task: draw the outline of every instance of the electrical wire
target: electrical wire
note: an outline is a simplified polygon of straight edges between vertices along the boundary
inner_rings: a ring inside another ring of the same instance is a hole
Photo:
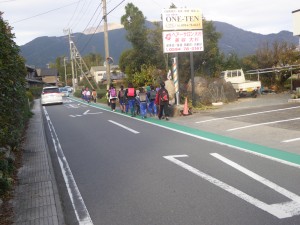
[[[84,0],[84,2],[77,14],[74,20],[72,25],[70,25],[70,29],[71,28],[75,30],[75,27],[79,24],[78,21],[81,21],[83,14],[84,16],[83,11],[86,5],[86,0]],[[89,5],[88,5],[86,9],[88,9]],[[88,2],[91,3],[91,2],[92,1]]]
[[[102,0],[101,2],[96,9],[94,13],[89,21],[87,25],[84,29],[83,32],[84,32],[89,25],[92,20],[94,17],[99,8],[102,4]],[[81,14],[81,16],[79,20],[80,22],[82,19],[83,15],[85,15],[91,4],[91,2],[94,0],[90,0],[89,4],[85,11]],[[74,25],[76,26],[71,28],[73,28],[74,31],[75,29],[75,28],[78,24],[76,25]]]
[[[80,52],[83,52],[84,50],[90,42],[91,40],[94,36],[96,32],[100,26],[102,22],[104,19],[105,15],[104,15],[97,27],[94,32],[90,37],[88,41],[81,50]],[[111,10],[106,14],[106,16],[108,15],[121,5],[125,0],[123,0]]]
[[[88,41],[80,51],[81,52],[83,52],[90,42],[91,40],[94,36],[96,32],[100,26],[103,20],[103,17],[100,22],[96,28],[94,32],[90,37]]]
[[[80,0],[79,1],[71,3],[67,5],[57,8],[47,11],[43,13],[39,14],[26,18],[12,22],[12,24],[13,24],[25,21],[26,20],[27,20],[40,16],[47,14],[51,12],[59,10],[67,7],[74,4],[78,3]]]
[[[76,41],[79,42],[81,38],[84,34],[84,32],[87,28],[92,20],[94,19],[95,15],[97,12],[99,8],[102,4],[101,2],[100,6],[99,4],[95,11],[89,22],[83,31],[79,36]],[[101,12],[99,13],[98,14],[93,24],[92,23],[92,27],[93,27],[95,23],[98,19],[101,13]]]
[[[78,7],[81,1],[82,0],[79,0],[77,3],[76,7],[73,13],[73,14],[70,19],[69,22],[68,22],[66,27],[71,27],[69,26],[74,17],[76,12],[77,12]]]
[[[116,6],[114,8],[108,12],[106,16],[108,15],[121,5],[124,1],[125,3],[125,0],[122,1]]]

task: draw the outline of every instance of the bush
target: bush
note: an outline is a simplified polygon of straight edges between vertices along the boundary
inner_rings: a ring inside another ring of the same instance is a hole
[[[11,179],[10,178],[6,178],[2,177],[4,178],[0,178],[0,195],[4,195],[5,193],[11,189],[12,185]]]
[[[29,101],[32,102],[34,100],[34,96],[33,95],[30,91],[26,91],[26,94]]]
[[[30,87],[28,91],[31,92],[32,96],[33,94],[34,99],[40,98],[42,91],[42,87]]]

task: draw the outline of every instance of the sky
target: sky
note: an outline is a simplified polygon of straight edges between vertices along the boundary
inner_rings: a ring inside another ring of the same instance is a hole
[[[177,8],[196,8],[201,10],[206,20],[224,22],[247,31],[264,34],[276,33],[285,30],[293,32],[293,22],[292,11],[300,9],[300,4],[298,0],[199,0],[133,0],[129,1],[121,0],[106,0],[108,19],[108,23],[120,23],[121,16],[125,14],[125,7],[128,3],[132,3],[141,10],[148,21],[158,21],[161,17],[162,10],[169,8],[173,2]],[[25,44],[38,37],[45,36],[63,36],[67,34],[66,30],[71,29],[72,33],[82,32],[87,28],[92,27],[96,27],[103,24],[102,0],[0,0],[0,12],[5,13],[1,16],[13,28],[12,32],[16,35],[15,42],[20,46]]]

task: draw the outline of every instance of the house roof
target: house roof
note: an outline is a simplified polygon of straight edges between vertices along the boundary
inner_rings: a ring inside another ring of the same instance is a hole
[[[44,68],[40,69],[37,69],[38,75],[41,76],[58,76],[58,72],[57,69],[53,68]]]
[[[93,66],[92,68],[91,66],[91,71],[95,71],[93,72],[100,71],[106,71],[106,67],[104,66]],[[110,69],[112,70],[115,69],[116,69],[120,66],[116,65],[112,65]]]

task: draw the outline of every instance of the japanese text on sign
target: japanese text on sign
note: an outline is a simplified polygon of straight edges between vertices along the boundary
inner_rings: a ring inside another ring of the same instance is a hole
[[[202,30],[198,30],[196,31],[164,31],[163,34],[163,43],[164,53],[187,52],[189,52],[204,51],[203,38],[203,34]]]
[[[163,12],[163,30],[197,30],[202,29],[202,15],[199,9],[165,9]]]

